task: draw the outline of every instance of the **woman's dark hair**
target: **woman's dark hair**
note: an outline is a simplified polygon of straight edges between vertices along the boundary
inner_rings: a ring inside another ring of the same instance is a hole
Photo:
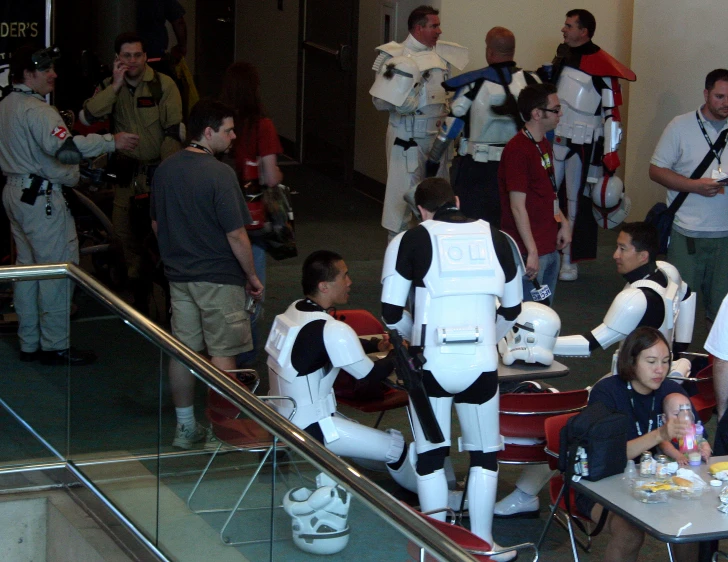
[[[652,327],[642,326],[631,332],[623,342],[618,355],[617,364],[617,369],[618,375],[623,381],[628,382],[636,379],[636,365],[639,354],[643,351],[652,347],[659,342],[663,342],[669,351],[670,347],[664,335],[658,330]]]
[[[265,116],[260,94],[260,79],[259,74],[255,66],[246,62],[236,62],[229,66],[224,75],[220,100],[235,109],[235,135],[242,139],[248,131],[255,127],[260,119]]]

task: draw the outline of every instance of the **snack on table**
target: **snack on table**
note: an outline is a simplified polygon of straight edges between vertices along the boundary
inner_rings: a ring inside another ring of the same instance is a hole
[[[665,490],[665,491],[670,490],[674,487],[670,483],[662,482],[651,481],[639,486],[638,485],[638,489],[648,491],[653,493]],[[687,483],[691,484],[688,480]],[[679,480],[684,480],[683,478]]]
[[[672,478],[672,482],[676,485],[680,487],[691,488],[693,487],[693,482],[685,478],[684,478],[677,476],[673,476]]]
[[[709,468],[710,473],[714,475],[718,473],[719,472],[728,471],[728,462],[724,461],[725,462],[721,462],[715,463],[710,465]]]

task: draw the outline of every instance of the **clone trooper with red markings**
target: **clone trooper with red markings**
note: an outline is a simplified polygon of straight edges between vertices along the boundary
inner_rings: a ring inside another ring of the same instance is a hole
[[[588,10],[576,9],[568,12],[562,32],[565,42],[559,47],[554,63],[552,82],[556,84],[563,114],[556,129],[553,145],[556,179],[558,186],[565,180],[568,205],[568,217],[574,229],[572,244],[564,248],[559,280],[572,281],[578,278],[578,270],[574,261],[581,259],[592,259],[596,257],[596,225],[588,212],[579,212],[581,197],[591,197],[594,207],[603,210],[604,217],[615,204],[610,193],[615,190],[614,174],[620,163],[617,152],[622,136],[621,119],[619,110],[622,100],[619,79],[634,81],[637,75],[591,41],[596,25],[595,17]],[[613,211],[627,204],[627,199],[618,197]],[[615,226],[614,222],[597,220],[597,224],[606,228]]]

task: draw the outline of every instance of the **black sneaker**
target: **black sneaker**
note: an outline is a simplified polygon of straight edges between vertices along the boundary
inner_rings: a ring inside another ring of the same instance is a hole
[[[31,362],[35,361],[40,358],[41,353],[40,349],[33,352],[27,352],[20,350],[19,355],[19,360],[22,362]]]
[[[54,350],[50,351],[42,350],[40,358],[42,365],[65,365],[70,363],[71,366],[80,366],[92,364],[96,361],[97,357],[93,351],[87,350],[79,350],[72,347],[64,350]]]

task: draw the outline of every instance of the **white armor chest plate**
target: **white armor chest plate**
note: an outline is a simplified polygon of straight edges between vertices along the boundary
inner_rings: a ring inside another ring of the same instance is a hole
[[[560,75],[557,88],[559,100],[562,106],[563,114],[558,125],[555,130],[555,135],[570,139],[577,144],[589,143],[603,135],[602,126],[602,110],[598,111],[602,100],[601,94],[594,86],[592,77],[580,70],[569,67],[565,67]]]
[[[469,141],[477,143],[507,143],[517,132],[516,124],[511,117],[497,115],[492,111],[492,107],[502,105],[506,99],[506,93],[504,87],[499,84],[486,80],[481,86],[470,108],[470,134]],[[517,100],[520,91],[527,86],[523,71],[519,71],[512,76],[512,81],[509,87],[511,92]]]
[[[429,50],[425,51],[415,52],[405,48],[404,54],[411,57],[417,64],[422,75],[423,81],[422,87],[419,94],[419,101],[418,110],[430,105],[446,104],[447,100],[446,92],[442,86],[442,82],[448,79],[450,74],[448,64],[434,51]]]

